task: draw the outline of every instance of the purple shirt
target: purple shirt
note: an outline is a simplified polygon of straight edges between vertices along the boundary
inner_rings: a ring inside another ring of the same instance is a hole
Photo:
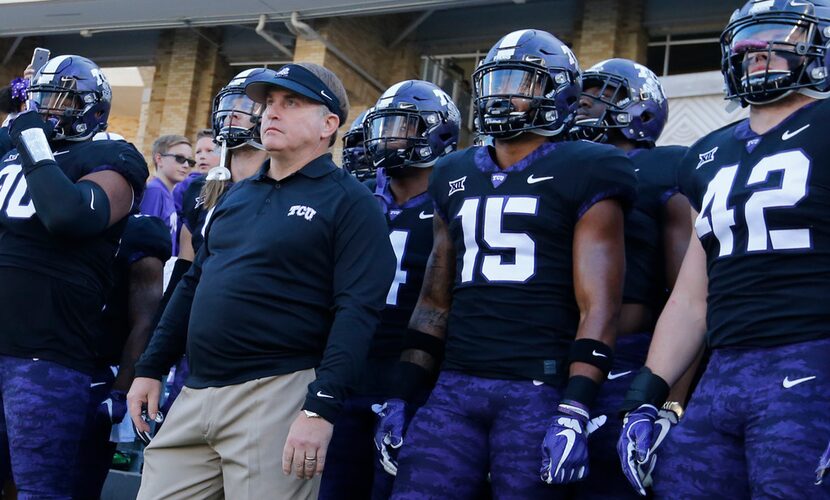
[[[174,256],[178,254],[177,227],[177,216],[173,196],[161,179],[155,176],[147,185],[140,206],[140,211],[142,214],[154,216],[163,220],[170,230],[173,252]]]

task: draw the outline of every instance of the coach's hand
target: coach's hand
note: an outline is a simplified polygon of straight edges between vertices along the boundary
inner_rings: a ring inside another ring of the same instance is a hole
[[[157,379],[144,377],[136,377],[133,382],[127,395],[127,400],[129,413],[134,424],[137,429],[146,433],[151,431],[149,424],[141,418],[142,406],[146,405],[148,414],[151,419],[155,419],[158,413],[159,402],[162,388],[161,381]]]
[[[333,425],[321,417],[317,416],[308,417],[305,412],[301,412],[292,424],[289,431],[284,448],[282,462],[284,474],[290,475],[293,469],[299,479],[311,479],[316,474],[322,474],[324,469],[327,448],[332,436]]]

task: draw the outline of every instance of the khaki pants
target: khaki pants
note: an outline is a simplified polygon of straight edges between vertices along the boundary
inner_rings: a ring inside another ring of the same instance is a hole
[[[265,378],[227,387],[199,389],[184,388],[172,407],[162,428],[145,450],[145,460],[139,500],[228,498],[257,500],[266,499],[316,499],[321,477],[310,480],[297,479],[295,475],[285,476],[282,471],[282,452],[290,426],[299,413],[307,391],[307,386],[315,377],[314,369]]]

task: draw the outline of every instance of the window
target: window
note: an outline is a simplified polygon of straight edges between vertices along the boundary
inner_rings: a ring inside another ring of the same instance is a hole
[[[648,44],[647,57],[647,66],[653,69],[657,74],[662,76],[710,71],[716,71],[720,69],[721,55],[719,41],[719,34],[670,35],[653,40]]]

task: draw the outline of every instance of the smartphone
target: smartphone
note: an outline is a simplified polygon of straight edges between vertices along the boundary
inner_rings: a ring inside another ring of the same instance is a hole
[[[32,68],[36,74],[37,70],[38,71],[46,64],[50,57],[50,50],[43,48],[36,48],[34,51],[31,63]]]

